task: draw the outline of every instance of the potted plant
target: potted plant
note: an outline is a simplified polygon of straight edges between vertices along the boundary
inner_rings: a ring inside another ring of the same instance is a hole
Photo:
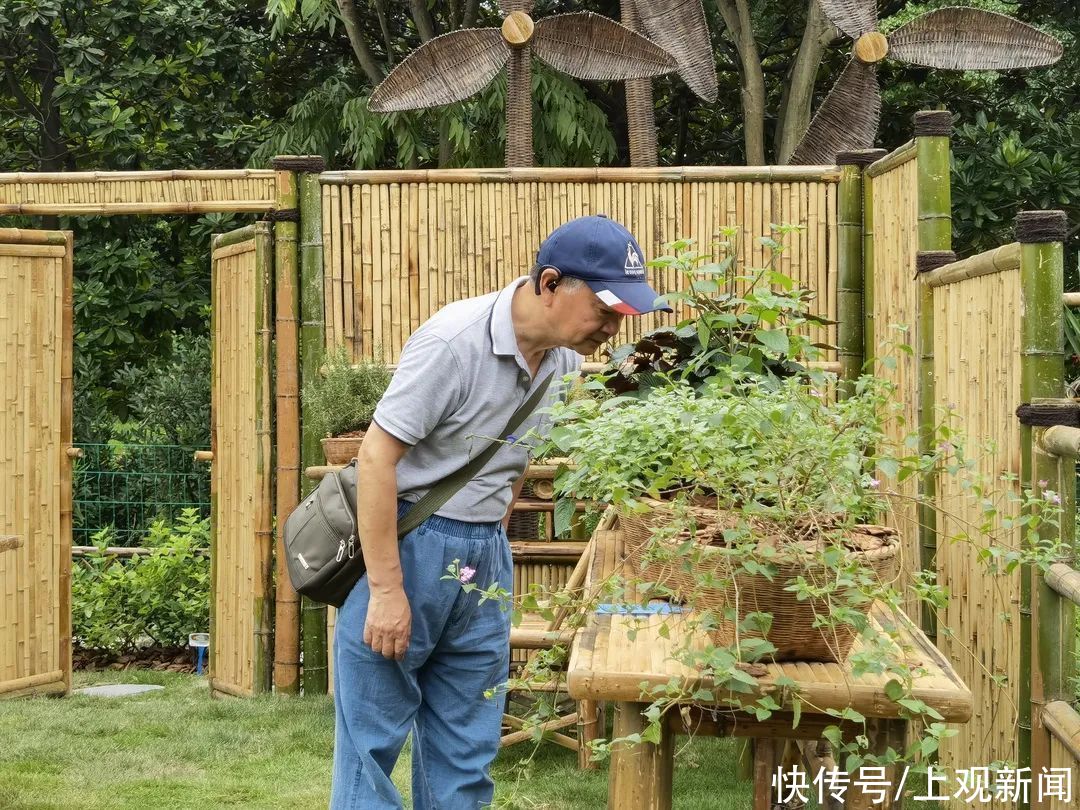
[[[371,422],[377,405],[390,382],[391,372],[382,362],[366,359],[355,365],[345,347],[339,346],[327,353],[321,372],[305,383],[302,390],[303,418],[312,431],[320,436],[327,464],[335,465],[346,464],[356,456],[366,431]]]
[[[684,243],[676,243],[676,255],[655,261],[660,267],[673,265],[689,277],[686,291],[669,295],[697,312],[673,329],[671,341],[644,340],[584,386],[598,395],[555,405],[549,443],[577,463],[556,478],[561,494],[616,505],[633,566],[658,597],[691,603],[711,614],[716,644],[739,644],[745,652],[779,659],[840,660],[866,622],[872,599],[863,598],[871,580],[892,577],[899,540],[896,531],[873,522],[886,505],[877,490],[875,447],[885,444],[884,421],[889,410],[887,384],[870,377],[858,381],[853,397],[835,403],[824,393],[835,387],[836,377],[808,365],[821,347],[804,334],[806,324],[825,322],[807,311],[813,295],[773,269],[782,245],[769,238],[772,260],[764,270],[739,273],[731,243],[721,246],[726,255],[719,265],[707,264]]]

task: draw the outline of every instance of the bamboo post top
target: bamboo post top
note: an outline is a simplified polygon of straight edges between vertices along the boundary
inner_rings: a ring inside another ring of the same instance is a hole
[[[675,660],[676,651],[683,648],[704,652],[712,643],[707,633],[695,625],[691,616],[677,614],[641,616],[592,614],[572,646],[567,681],[569,696],[579,699],[649,702],[642,689],[665,685],[674,678],[692,692],[713,687],[699,672]],[[802,697],[803,713],[850,707],[869,717],[898,718],[904,710],[885,696],[889,675],[868,673],[855,676],[849,663],[789,662],[765,665],[766,674],[759,678],[753,695],[730,695],[750,703],[758,696],[771,695],[779,702],[783,693],[774,683],[785,675],[797,684],[791,690]],[[942,714],[945,722],[962,723],[972,718],[973,695],[947,660],[903,613],[893,614],[879,604],[870,613],[875,627],[899,633],[897,642],[911,665],[918,664],[923,672],[913,683],[912,694]],[[599,532],[588,582],[598,582],[623,568],[624,559],[620,532]],[[857,641],[853,654],[863,646]]]
[[[529,15],[522,11],[518,10],[512,12],[504,18],[501,29],[504,40],[512,47],[517,48],[523,47],[532,39],[535,28],[535,24]]]

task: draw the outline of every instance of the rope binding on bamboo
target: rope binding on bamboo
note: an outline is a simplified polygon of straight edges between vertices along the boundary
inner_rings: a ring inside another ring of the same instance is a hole
[[[1021,243],[1043,243],[1064,241],[1067,235],[1067,214],[1061,210],[1047,210],[1045,211],[1022,211],[1018,213],[1015,222],[1015,239]]]
[[[875,149],[845,150],[837,153],[836,158],[836,164],[840,166],[851,165],[863,168],[885,157],[888,153],[885,149],[877,148]]]
[[[915,137],[926,136],[950,136],[952,132],[952,113],[946,110],[937,111],[920,111],[915,113],[913,118],[914,126],[914,133]]]
[[[1016,415],[1022,425],[1034,427],[1048,427],[1060,425],[1072,427],[1080,427],[1080,401],[1071,401],[1064,400],[1052,402],[1023,403],[1017,408]]]
[[[918,251],[916,254],[916,278],[920,275],[956,261],[957,257],[954,251],[948,250],[941,250],[939,251]]]
[[[323,173],[326,169],[326,161],[323,157],[316,155],[297,156],[289,155],[275,157],[271,159],[271,168],[278,171],[288,171],[314,173]]]
[[[265,218],[269,221],[274,222],[300,222],[300,214],[299,209],[295,208],[286,209],[272,210],[267,213]]]

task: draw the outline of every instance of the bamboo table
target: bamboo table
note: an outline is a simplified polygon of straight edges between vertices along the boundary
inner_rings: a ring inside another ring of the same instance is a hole
[[[614,748],[610,765],[608,808],[615,810],[665,810],[671,807],[674,736],[679,733],[730,735],[756,738],[754,772],[754,809],[772,808],[771,783],[783,749],[777,739],[818,739],[826,726],[839,724],[846,733],[863,733],[863,727],[844,724],[822,711],[850,707],[865,716],[875,752],[882,753],[889,744],[901,751],[907,722],[898,716],[898,706],[885,696],[887,676],[868,674],[855,677],[847,664],[790,662],[764,665],[755,695],[739,695],[744,700],[770,693],[785,709],[758,723],[746,711],[693,703],[671,713],[662,728],[661,742]],[[643,616],[597,614],[590,616],[572,645],[567,681],[569,695],[578,700],[614,701],[616,738],[643,731],[646,722],[641,713],[649,701],[642,689],[669,683],[673,678],[684,682],[689,693],[712,686],[694,670],[676,661],[673,654],[684,646],[703,650],[709,643],[706,633],[687,624],[689,615],[673,614]],[[971,692],[928,638],[903,615],[898,618],[876,606],[871,616],[878,628],[893,627],[899,634],[897,641],[910,667],[920,666],[923,674],[915,680],[913,695],[941,713],[947,722],[962,723],[970,719],[973,703]],[[599,531],[588,582],[597,583],[621,570],[623,564],[622,533]],[[795,681],[803,702],[799,727],[792,730],[792,714],[774,681],[783,674]],[[849,788],[844,807],[891,807],[891,803],[873,804],[869,796]],[[896,790],[897,780],[887,773],[888,778]]]

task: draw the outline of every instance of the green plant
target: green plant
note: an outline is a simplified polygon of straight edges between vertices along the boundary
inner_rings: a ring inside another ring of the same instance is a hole
[[[304,384],[302,391],[303,417],[317,436],[335,436],[354,431],[364,430],[369,426],[378,403],[390,382],[391,373],[385,365],[378,361],[364,359],[357,365],[352,364],[350,355],[344,347],[339,346],[327,354],[322,371]]]
[[[209,520],[199,517],[194,510],[185,510],[174,526],[159,520],[153,524],[143,541],[150,554],[124,560],[104,555],[103,550],[111,544],[112,530],[104,529],[94,537],[94,544],[102,553],[88,555],[72,566],[72,601],[73,635],[83,646],[129,652],[147,639],[158,645],[186,645],[189,632],[209,630],[210,569],[209,558],[204,552],[209,548]]]
[[[770,381],[806,372],[805,361],[817,359],[824,344],[811,342],[804,328],[810,325],[822,326],[834,323],[809,311],[815,294],[776,269],[779,258],[785,249],[784,236],[800,230],[802,226],[772,225],[773,234],[757,240],[769,251],[769,260],[764,268],[745,270],[738,265],[737,227],[721,227],[720,262],[711,262],[711,254],[695,251],[691,240],[678,240],[667,247],[671,253],[648,262],[652,268],[677,270],[685,281],[685,288],[662,296],[674,307],[685,306],[694,314],[671,327],[662,327],[648,333],[634,343],[616,347],[603,371],[609,388],[619,393],[639,391],[643,394],[672,378],[686,380],[697,388],[722,371],[744,372]]]

